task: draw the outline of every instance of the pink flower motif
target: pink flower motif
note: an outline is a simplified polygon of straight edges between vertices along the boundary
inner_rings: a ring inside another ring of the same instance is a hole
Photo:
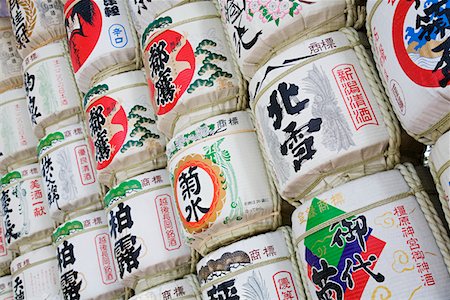
[[[265,6],[273,0],[257,0],[259,5]],[[273,1],[278,1],[276,0],[275,0]]]

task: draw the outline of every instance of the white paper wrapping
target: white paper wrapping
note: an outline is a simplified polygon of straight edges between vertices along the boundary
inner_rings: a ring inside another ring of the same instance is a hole
[[[143,37],[144,64],[146,69],[151,98],[158,117],[158,127],[169,139],[174,134],[195,123],[212,116],[242,109],[245,105],[245,86],[231,52],[217,10],[210,1],[201,1],[175,7],[165,12],[149,25]]]
[[[55,255],[55,248],[52,246],[47,246],[17,257],[11,264],[11,274],[14,299],[39,300],[45,299],[52,300],[64,300],[60,287],[58,275],[58,261]]]
[[[66,299],[69,298],[106,300],[113,299],[123,293],[123,286],[122,282],[118,276],[118,268],[114,260],[113,247],[108,234],[107,221],[106,216],[104,211],[97,211],[73,219],[58,227],[53,234],[53,238],[57,251],[61,284],[61,288]]]
[[[24,160],[32,158],[36,155],[36,150],[37,140],[33,133],[29,119],[28,113],[26,96],[24,90],[21,88],[8,91],[0,94],[0,114],[1,118],[0,127],[0,150],[3,154],[3,156],[0,155],[0,168],[4,169],[11,164]],[[5,173],[4,171],[0,173]]]
[[[165,146],[165,137],[156,129],[156,116],[150,103],[148,87],[145,80],[145,74],[141,71],[133,71],[110,77],[100,82],[85,95],[84,102],[84,107],[90,135],[90,140],[95,153],[96,167],[99,173],[99,180],[107,186],[111,186],[133,176],[150,170],[166,167],[166,158],[164,154]]]
[[[133,24],[138,34],[139,38],[141,38],[148,25],[156,19],[159,15],[172,8],[176,6],[184,4],[188,2],[193,2],[196,0],[171,0],[157,1],[145,0],[141,1],[131,0],[127,0],[128,5]]]
[[[434,143],[440,135],[450,129],[450,77],[449,66],[450,30],[445,25],[446,12],[449,8],[447,0],[425,1],[392,1],[394,2],[370,0],[367,5],[369,14],[367,28],[377,66],[393,107],[400,121],[407,132],[420,141],[426,143]],[[430,22],[425,20],[431,16]]]
[[[119,267],[119,274],[126,286],[133,288],[143,286],[154,286],[163,282],[181,277],[191,272],[191,251],[185,243],[182,229],[176,214],[175,202],[168,172],[164,169],[141,174],[121,183],[110,190],[106,195],[104,200],[112,242],[114,246],[116,260]],[[133,259],[127,263],[131,256]]]
[[[51,243],[50,235],[53,231],[55,225],[49,214],[48,201],[45,193],[43,190],[43,184],[39,166],[36,162],[16,169],[10,172],[1,178],[2,192],[1,202],[6,242],[8,248],[17,252],[20,246],[21,253],[26,252],[25,248],[31,249],[35,249]]]
[[[74,115],[81,111],[81,96],[76,85],[65,42],[59,41],[40,48],[34,51],[24,59],[23,64],[25,89],[27,94],[28,102],[28,110],[35,135],[39,138],[44,137],[46,133],[45,129],[49,126]]]
[[[195,275],[188,275],[184,277],[184,278],[168,282],[155,287],[138,294],[129,299],[132,300],[156,300],[167,299],[174,300],[178,299],[189,300],[201,300],[201,297],[199,293],[197,279]]]
[[[85,93],[100,79],[105,76],[119,73],[127,70],[138,69],[140,64],[139,47],[138,41],[129,19],[125,1],[79,0],[68,0],[64,6],[64,10],[69,46],[69,50],[76,79],[80,90]]]
[[[7,90],[19,87],[22,85],[22,77],[21,68],[22,60],[18,53],[15,45],[14,36],[9,18],[0,18],[0,93],[1,93]],[[0,14],[2,10],[0,6]]]
[[[14,298],[12,287],[12,285],[11,276],[4,276],[0,278],[0,300],[13,300]]]
[[[255,72],[268,61],[273,54],[293,42],[312,36],[317,36],[323,33],[337,30],[345,26],[351,26],[360,27],[364,20],[364,12],[363,7],[355,5],[355,1],[338,0],[326,1],[272,0],[257,0],[239,1],[217,0],[224,24],[233,48],[237,55],[239,66],[247,79],[252,78]]]
[[[41,140],[38,146],[38,154],[44,185],[43,189],[48,198],[50,214],[52,218],[61,222],[73,213],[83,210],[87,212],[96,210],[101,208],[101,191],[93,161],[84,130],[82,124],[76,124],[62,128],[55,132],[51,133]]]
[[[308,196],[330,188],[335,185],[369,173],[373,173],[393,167],[398,158],[399,138],[399,128],[378,80],[374,76],[375,71],[366,58],[367,53],[361,45],[355,31],[349,28],[345,28],[340,31],[326,34],[304,41],[285,50],[271,60],[256,73],[249,85],[251,104],[264,148],[269,160],[278,190],[282,197],[290,201],[300,201]],[[320,48],[315,46],[322,43],[326,45]]]
[[[358,179],[322,194],[300,206],[292,215],[293,238],[299,260],[300,270],[304,275],[305,284],[312,299],[321,299],[334,293],[337,299],[444,299],[448,298],[448,283],[450,278],[441,253],[430,229],[431,225],[427,223],[415,193],[423,195],[418,182],[414,182],[414,174],[403,171],[393,170]]]
[[[5,235],[5,229],[3,221],[3,216],[0,216],[0,276],[11,273],[10,272],[10,266],[12,259],[12,253],[7,248],[6,240]]]
[[[56,0],[8,0],[8,4],[11,12],[11,21],[14,32],[18,51],[23,59],[34,50],[52,42],[64,38],[65,32],[63,10],[63,4]]]
[[[287,228],[281,228],[276,231],[256,236],[219,249],[205,256],[197,265],[197,271],[203,299],[219,299],[224,296],[229,299],[240,297],[246,299],[304,299],[303,290],[300,285],[298,267],[295,261],[295,253],[290,244],[291,236]]]
[[[202,254],[242,237],[251,235],[277,227],[279,212],[279,199],[272,193],[271,184],[267,175],[253,125],[247,112],[237,112],[210,118],[202,122],[187,128],[172,139],[167,147],[168,164],[178,212],[184,228],[188,243]]]
[[[0,17],[9,17],[10,15],[9,10],[7,5],[6,0],[0,0]]]

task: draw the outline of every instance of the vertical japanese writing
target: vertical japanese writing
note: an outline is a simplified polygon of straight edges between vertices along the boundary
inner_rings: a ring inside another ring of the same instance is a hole
[[[38,108],[36,104],[36,97],[31,95],[34,89],[35,85],[35,75],[29,74],[27,71],[24,76],[24,85],[28,100],[28,109],[30,114],[31,120],[33,124],[37,124],[37,123],[36,119],[42,116],[42,115],[38,110]]]
[[[159,221],[160,227],[166,250],[170,251],[178,249],[181,247],[181,242],[172,205],[172,198],[168,195],[160,195],[155,198],[155,204]]]
[[[281,300],[291,300],[298,299],[298,298],[294,282],[291,273],[286,271],[280,271],[273,275],[273,281],[277,291],[278,297]]]
[[[25,300],[25,295],[24,290],[23,279],[19,276],[15,278],[13,283],[14,297],[15,300]]]
[[[148,10],[148,6],[147,8],[148,3],[151,3],[151,0],[134,0],[134,3],[137,7],[137,12],[140,16],[141,15],[143,10]]]
[[[118,16],[120,15],[120,11],[118,6],[117,4],[117,0],[105,0],[103,1],[104,5],[104,10],[105,16],[109,18],[109,17],[114,16]]]
[[[179,187],[182,192],[182,197],[184,202],[189,202],[185,206],[185,210],[187,214],[186,220],[189,222],[193,221],[198,222],[205,214],[209,212],[210,207],[204,207],[200,206],[203,199],[199,196],[201,192],[201,184],[199,179],[198,168],[197,166],[190,166],[182,171],[178,179],[178,183]]]
[[[34,179],[30,181],[29,185],[31,196],[33,211],[34,216],[37,217],[41,217],[47,214],[47,213],[44,206],[44,202],[43,195],[39,179]]]
[[[235,279],[232,279],[221,283],[217,285],[212,285],[212,287],[207,291],[207,295],[209,300],[238,300],[241,298],[240,297],[237,290],[235,286]]]
[[[106,161],[110,158],[111,154],[111,148],[109,142],[108,132],[106,128],[103,128],[106,122],[106,119],[103,114],[104,107],[100,105],[92,108],[89,112],[89,127],[91,136],[94,141],[95,151],[95,157],[97,162],[101,162]]]
[[[9,194],[10,190],[8,189],[3,189],[1,192],[2,195],[1,198],[2,209],[5,228],[5,237],[8,244],[12,242],[11,241],[16,239],[20,237],[20,232],[15,232],[16,225],[12,223],[10,216],[13,212],[13,209],[10,207],[11,199]]]
[[[97,255],[102,278],[104,284],[111,284],[117,281],[116,270],[113,261],[113,253],[111,248],[111,244],[109,235],[105,233],[106,234],[100,234],[95,237],[95,241],[97,250]],[[95,219],[93,221],[94,224],[101,224],[101,220],[100,222]]]
[[[65,272],[60,276],[61,284],[61,289],[64,295],[64,298],[68,300],[80,300],[80,291],[83,280],[81,276],[79,276],[79,272],[74,270],[73,268],[76,261],[76,258],[74,254],[74,245],[65,240],[57,249],[58,263],[59,268],[61,272]]]
[[[74,149],[77,161],[78,168],[80,176],[81,181],[83,185],[89,185],[95,182],[96,181],[88,150],[87,145],[81,145],[79,146],[78,146]]]
[[[14,27],[17,46],[19,50],[27,47],[27,43],[30,42],[29,38],[29,34],[26,21],[26,16],[24,16],[20,5],[18,0],[9,0],[9,4],[11,15],[12,23]],[[34,6],[33,2],[30,4]]]
[[[57,209],[60,210],[59,204],[58,202],[60,198],[57,187],[56,182],[53,176],[53,171],[54,171],[52,159],[48,156],[44,156],[41,162],[42,175],[44,179],[46,185],[46,189],[47,197],[49,204],[49,206],[56,205]]]

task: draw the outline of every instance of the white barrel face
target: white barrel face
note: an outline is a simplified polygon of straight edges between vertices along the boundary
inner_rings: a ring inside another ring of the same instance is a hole
[[[125,1],[114,1],[86,0],[70,0],[65,3],[64,9],[65,21],[70,54],[73,68],[79,89],[85,94],[93,85],[95,78],[102,72],[108,72],[119,73],[121,67],[130,69],[134,65],[138,67],[139,54],[137,40],[128,16],[126,5]]]
[[[21,69],[22,59],[17,51],[17,49],[15,46],[14,34],[12,30],[11,25],[8,18],[1,18],[0,21],[0,86],[0,91],[3,92],[12,88],[19,87],[22,83],[22,78]],[[0,8],[0,12],[1,10],[4,8]],[[4,3],[5,7],[7,5]]]
[[[106,194],[104,202],[106,209],[112,242],[114,246],[115,256],[119,269],[119,274],[127,286],[134,287],[140,279],[149,280],[161,274],[167,274],[164,280],[174,279],[189,273],[191,262],[191,251],[185,243],[183,233],[177,215],[169,175],[166,170],[158,170],[139,175],[121,183],[112,189]]]
[[[42,178],[38,164],[32,164],[17,169],[7,174],[1,179],[2,189],[2,195],[1,200],[5,230],[5,237],[8,248],[18,251],[19,246],[47,239],[49,234],[52,232],[55,225],[49,214],[48,201],[45,193]]]
[[[167,152],[169,161],[168,167],[171,177],[178,212],[186,234],[188,243],[198,251],[203,252],[207,249],[220,246],[221,239],[230,233],[229,228],[242,228],[240,235],[249,235],[255,230],[264,228],[268,229],[273,227],[277,213],[276,199],[272,195],[269,179],[266,172],[254,129],[247,112],[237,112],[211,118],[190,127],[181,132],[169,142]]]
[[[216,115],[237,110],[243,106],[242,102],[244,97],[244,84],[235,63],[234,58],[229,48],[222,24],[214,6],[210,1],[202,1],[178,6],[165,12],[150,24],[144,37],[145,41],[143,45],[144,60],[151,97],[158,117],[158,128],[168,137],[190,125],[198,118],[197,113],[202,116],[198,121]]]
[[[252,299],[283,299],[281,295],[286,295],[293,299],[305,299],[299,286],[298,269],[294,258],[295,254],[287,247],[287,242],[292,237],[283,228],[277,231],[252,237],[219,249],[205,256],[197,265],[197,271],[203,299],[214,299],[226,295],[230,298],[246,297]]]
[[[360,59],[352,43],[344,32],[332,32],[300,43],[287,49],[275,57],[257,72],[250,83],[251,104],[253,107],[265,150],[268,156],[279,192],[286,199],[300,200],[325,188],[323,179],[328,175],[337,176],[346,172],[364,176],[364,166],[372,165],[375,171],[386,170],[385,153],[389,144],[398,138],[388,128],[397,126],[384,98],[371,87],[378,83],[367,76],[366,69],[370,69],[369,63]],[[398,152],[398,148],[391,151]]]
[[[57,131],[51,133],[41,140],[38,146],[40,165],[44,184],[45,182],[44,190],[48,198],[50,213],[53,218],[62,222],[64,216],[78,210],[92,206],[94,211],[96,207],[101,207],[100,202],[101,191],[96,172],[84,129],[82,124],[76,124],[61,128]]]
[[[306,202],[292,214],[293,230],[293,239],[302,272],[309,274],[305,286],[313,299],[323,299],[324,295],[336,294],[341,299],[360,299],[384,297],[389,294],[393,299],[407,299],[411,297],[441,299],[447,298],[447,283],[450,278],[441,253],[429,226],[413,192],[421,188],[415,184],[408,185],[407,181],[412,182],[410,175],[402,175],[399,170],[392,170],[361,178],[335,188]]]
[[[4,276],[0,278],[0,300],[13,300],[14,298],[14,296],[12,286],[12,280],[10,275],[6,276]]]
[[[53,234],[53,238],[56,248],[58,260],[60,276],[61,288],[65,298],[94,299],[98,298],[111,299],[118,296],[123,293],[123,286],[117,272],[118,268],[114,260],[113,248],[111,242],[108,232],[106,216],[104,211],[97,211],[70,220],[57,228]]]
[[[149,300],[170,299],[177,300],[175,299],[192,300],[201,300],[197,287],[198,283],[197,280],[196,275],[189,275],[181,279],[171,281],[137,294],[129,300]]]
[[[448,7],[446,1],[397,1],[393,3],[371,0],[368,4],[368,13],[369,17],[367,27],[372,44],[372,48],[380,76],[383,80],[393,108],[406,131],[417,139],[423,139],[429,143],[434,142],[442,132],[446,132],[450,127],[449,114],[450,96],[450,73],[448,69],[449,56],[448,51],[450,40],[450,31],[443,26],[441,21]],[[429,24],[423,21],[431,16]]]

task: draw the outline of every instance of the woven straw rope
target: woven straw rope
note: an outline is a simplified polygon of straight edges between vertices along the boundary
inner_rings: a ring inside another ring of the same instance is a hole
[[[448,225],[450,226],[450,211],[449,202],[446,198],[445,192],[441,184],[440,179],[441,175],[439,175],[439,173],[443,173],[437,171],[433,161],[430,161],[429,165],[431,174],[433,178],[439,195],[439,199]],[[442,169],[445,171],[445,164]]]
[[[449,113],[428,129],[422,133],[416,134],[408,130],[404,123],[400,119],[399,121],[406,132],[415,139],[424,144],[434,144],[437,139],[450,128],[450,113]],[[368,15],[366,24],[367,36],[373,53],[376,53],[375,43],[373,42],[371,26],[372,20],[379,6],[382,2],[382,0],[378,0],[373,7],[371,11]],[[383,77],[384,76],[380,76],[382,85],[384,88],[386,95],[389,95],[389,88]],[[376,66],[379,71],[383,69],[380,64],[378,59],[374,59]]]

